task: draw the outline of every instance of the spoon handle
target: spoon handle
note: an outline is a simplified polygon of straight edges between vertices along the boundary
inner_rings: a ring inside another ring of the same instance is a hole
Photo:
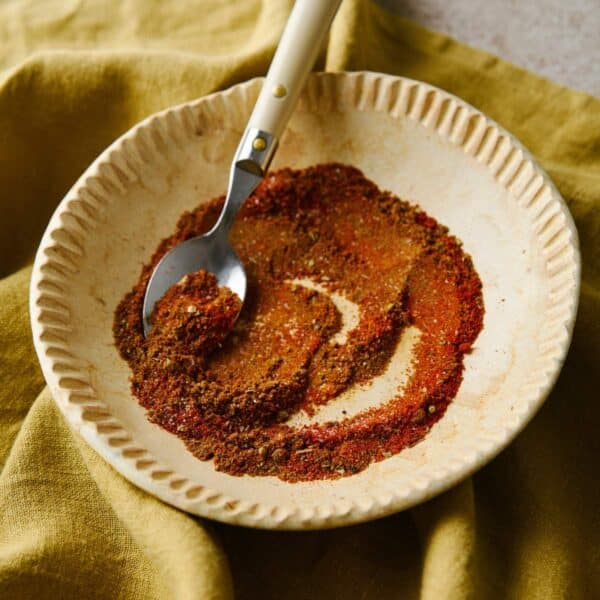
[[[296,0],[287,22],[260,93],[237,151],[234,162],[240,164],[262,177],[266,173],[280,137],[293,111],[307,77],[313,66],[341,0]]]

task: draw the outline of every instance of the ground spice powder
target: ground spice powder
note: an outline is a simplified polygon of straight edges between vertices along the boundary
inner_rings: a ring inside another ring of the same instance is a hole
[[[222,208],[223,196],[182,215],[174,235],[162,241],[131,292],[122,299],[115,313],[114,332],[117,349],[130,366],[132,391],[153,421],[183,439],[191,452],[201,460],[213,460],[217,469],[235,475],[272,475],[291,482],[349,476],[418,442],[444,413],[462,382],[463,356],[469,352],[482,327],[484,313],[480,279],[460,242],[420,209],[378,188],[354,167],[330,163],[301,170],[285,169],[269,174],[243,206],[229,237],[248,274],[248,294],[240,314],[240,298],[218,285],[213,275],[202,271],[186,276],[157,303],[152,319],[153,328],[147,339],[143,337],[141,310],[147,281],[161,256],[178,243],[209,230]],[[287,423],[298,410],[310,414],[355,384],[366,383],[384,371],[406,326],[414,325],[421,333],[413,349],[413,371],[402,391],[394,390],[379,405],[338,421],[295,426]],[[332,340],[342,326],[342,316],[324,290],[339,293],[359,307],[359,320],[342,344]],[[308,279],[318,285],[321,292],[293,282]]]

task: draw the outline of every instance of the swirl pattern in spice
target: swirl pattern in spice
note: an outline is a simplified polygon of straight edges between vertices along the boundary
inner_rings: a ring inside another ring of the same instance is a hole
[[[222,208],[221,196],[181,216],[174,235],[162,241],[131,292],[122,299],[115,313],[114,334],[117,348],[130,367],[132,391],[151,420],[183,439],[191,452],[201,460],[213,460],[217,469],[233,475],[275,476],[290,482],[349,476],[418,442],[444,413],[462,383],[463,361],[483,327],[483,303],[480,280],[470,258],[447,229],[416,207],[378,188],[354,167],[330,163],[301,170],[284,169],[268,175],[244,205],[229,237],[248,274],[248,295],[237,320],[241,300],[217,284],[213,275],[203,272],[188,275],[158,302],[152,318],[153,328],[147,339],[143,338],[141,312],[144,293],[151,272],[164,253],[181,241],[208,231]],[[323,405],[334,402],[346,391],[383,374],[406,328],[414,327],[420,332],[412,351],[410,376],[401,389],[391,389],[379,404],[335,421],[294,425],[293,418],[300,411],[310,416]],[[331,296],[337,293],[359,308],[357,323],[342,336],[343,319]]]

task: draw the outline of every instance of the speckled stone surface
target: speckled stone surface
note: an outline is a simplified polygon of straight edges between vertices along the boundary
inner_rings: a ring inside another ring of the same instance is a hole
[[[444,32],[463,42],[481,48],[557,82],[595,95],[600,97],[600,0],[484,0],[377,0],[380,4],[395,13],[409,18],[429,28]]]

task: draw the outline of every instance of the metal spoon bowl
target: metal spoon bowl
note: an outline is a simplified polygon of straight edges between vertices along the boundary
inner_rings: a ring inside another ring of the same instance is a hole
[[[143,305],[143,320],[144,336],[149,334],[151,327],[150,317],[155,304],[170,287],[182,279],[186,274],[200,270],[205,270],[214,274],[219,285],[231,289],[243,302],[246,294],[246,276],[243,265],[229,244],[224,244],[221,236],[208,234],[203,236],[190,239],[180,244],[167,253],[161,260],[153,273],[149,282]]]
[[[234,160],[231,172],[227,195],[219,220],[208,233],[182,242],[165,254],[155,268],[147,286],[142,310],[144,335],[147,336],[151,329],[151,316],[155,305],[169,288],[181,280],[186,274],[200,270],[205,270],[214,274],[219,285],[230,289],[239,296],[243,304],[246,294],[247,280],[243,265],[228,241],[228,233],[236,214],[244,200],[249,196],[261,180],[261,176],[246,170],[237,163],[243,164],[242,160]]]

